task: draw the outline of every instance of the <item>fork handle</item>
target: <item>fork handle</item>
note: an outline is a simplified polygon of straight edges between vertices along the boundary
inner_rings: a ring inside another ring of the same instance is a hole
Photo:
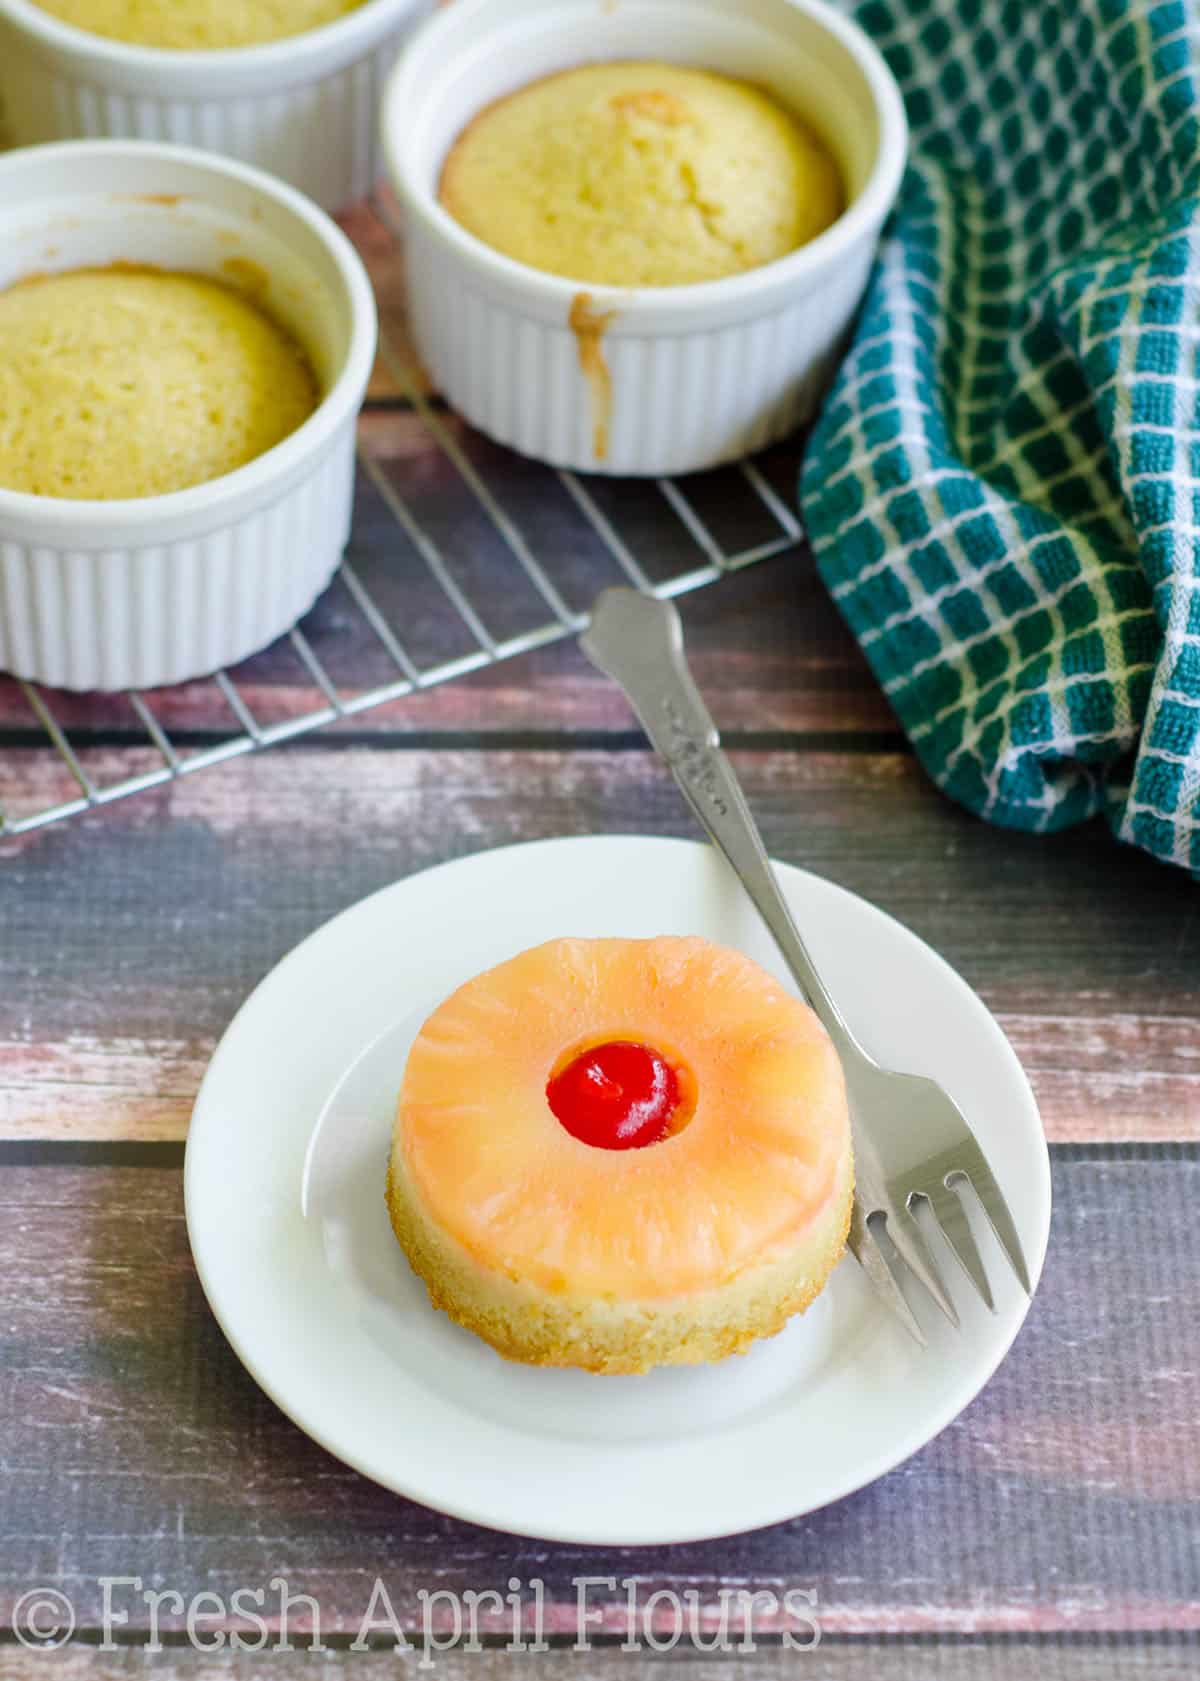
[[[621,687],[652,742],[665,759],[698,820],[734,870],[768,928],[795,979],[840,1052],[861,1055],[859,1047],[816,970],[780,890],[758,830],[730,762],[721,748],[719,734],[687,667],[680,618],[673,603],[619,587],[604,592],[595,603],[590,625],[579,641],[588,659]]]

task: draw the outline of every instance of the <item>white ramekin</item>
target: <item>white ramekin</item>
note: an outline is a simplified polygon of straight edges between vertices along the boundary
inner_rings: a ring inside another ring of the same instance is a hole
[[[310,420],[276,447],[231,474],[191,489],[141,500],[72,501],[0,490],[0,669],[67,689],[117,689],[177,682],[235,662],[280,635],[311,605],[337,566],[349,532],[354,474],[355,425],[373,362],[377,328],[373,294],[359,257],[335,225],[300,194],[253,169],[188,149],[129,142],[78,142],[0,155],[0,289],[23,275],[128,261],[253,280],[260,301],[307,349],[325,394]]]
[[[787,433],[811,414],[864,290],[880,230],[897,193],[906,158],[906,123],[899,87],[863,31],[819,0],[524,0],[457,0],[418,31],[401,57],[384,98],[384,140],[388,166],[404,209],[413,327],[423,359],[447,399],[479,428],[515,449],[558,466],[636,476],[684,473],[742,456]],[[820,237],[783,260],[734,278],[685,287],[627,289],[586,285],[541,273],[495,252],[464,230],[437,202],[441,167],[454,138],[483,106],[534,79],[581,62],[621,58],[664,59],[706,66],[765,85],[813,122],[839,156],[851,203],[841,218]],[[611,318],[601,337],[572,329],[581,319]]]
[[[213,51],[180,51],[143,47],[108,39],[66,24],[28,0],[0,0],[0,100],[11,139],[20,146],[78,138],[139,139],[204,148],[265,169],[304,191],[326,209],[337,210],[368,193],[379,177],[378,110],[384,84],[406,35],[431,9],[435,0],[373,0],[325,27],[261,46]]]

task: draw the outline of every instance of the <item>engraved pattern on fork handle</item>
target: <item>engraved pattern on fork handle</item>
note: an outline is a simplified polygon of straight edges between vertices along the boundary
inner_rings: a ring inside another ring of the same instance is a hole
[[[843,1054],[865,1056],[817,972],[782,894],[739,783],[720,745],[719,733],[686,665],[679,616],[675,606],[629,589],[612,589],[600,595],[580,644],[590,661],[621,686],[652,742],[666,760],[698,820],[738,876],[766,924],[803,993]]]

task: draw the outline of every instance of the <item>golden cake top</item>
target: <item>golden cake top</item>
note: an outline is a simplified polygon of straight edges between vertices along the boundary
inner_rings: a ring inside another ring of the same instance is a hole
[[[770,263],[805,244],[835,220],[844,205],[840,175],[830,152],[811,130],[761,89],[711,72],[660,63],[618,62],[583,66],[533,83],[484,110],[457,139],[442,174],[441,202],[463,226],[493,248],[536,269],[587,283],[626,286],[669,286],[720,279]]]
[[[316,408],[320,395],[308,360],[292,337],[240,291],[211,277],[120,266],[29,278],[0,293],[0,488],[68,499],[142,498],[176,491],[220,477],[264,453],[296,430]]]
[[[82,30],[133,44],[181,50],[209,50],[251,46],[298,35],[329,23],[360,7],[365,0],[35,0],[41,9]]]

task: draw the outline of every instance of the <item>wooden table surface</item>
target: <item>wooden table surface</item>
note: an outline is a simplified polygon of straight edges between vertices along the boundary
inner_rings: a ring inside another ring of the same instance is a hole
[[[729,1540],[648,1551],[541,1545],[448,1520],[370,1484],[314,1446],[260,1392],[225,1343],[198,1288],[183,1225],[181,1163],[190,1108],[208,1056],[241,1000],[296,941],[364,894],[434,863],[521,839],[610,832],[695,833],[679,797],[617,696],[566,642],[70,821],[0,842],[0,1625],[0,1674],[223,1676],[395,1672],[389,1634],[350,1652],[378,1576],[400,1621],[419,1640],[425,1612],[446,1632],[449,1603],[427,1597],[543,1580],[551,1655],[520,1659],[504,1651],[504,1623],[483,1618],[485,1652],[438,1659],[451,1672],[570,1661],[588,1675],[694,1660],[731,1679],[786,1663],[828,1678],[1193,1676],[1200,1672],[1200,1252],[1194,1238],[1200,1179],[1200,901],[1189,879],[1115,843],[1099,824],[1045,839],[989,829],[941,799],[918,768],[801,549],[724,579],[683,604],[691,656],[773,853],[863,893],[943,952],[994,1010],[1033,1078],[1051,1143],[1056,1213],[1043,1285],[1013,1352],[976,1403],[913,1461],[860,1493],[811,1517]],[[409,401],[395,247],[366,210],[349,221],[374,270],[390,340],[363,422],[364,467],[351,559],[376,596],[444,659],[455,652],[387,503],[388,486],[435,531],[497,635],[521,616],[510,563],[454,464],[432,446]],[[278,1576],[319,1602],[324,1656],[194,1651],[182,1612],[160,1609],[161,1651],[148,1653],[148,1611],[126,1593],[114,1651],[101,1651],[104,1577],[132,1577],[181,1595],[265,1588]],[[783,1590],[815,1592],[822,1640],[815,1653],[786,1650],[780,1617],[758,1617],[756,1651],[668,1659],[621,1650],[629,1597],[692,1590],[709,1629],[723,1589]],[[581,607],[598,563],[556,483],[443,420],[503,503],[556,550]],[[72,791],[17,685],[0,685],[0,803],[18,815]],[[83,764],[103,782],[147,764],[148,744],[123,699],[53,697]],[[336,585],[305,621],[305,636],[345,695],[395,673]],[[237,672],[238,690],[267,721],[311,708],[312,684],[287,642]],[[692,541],[658,490],[606,491],[649,567]],[[44,1586],[71,1599],[79,1631],[55,1656],[25,1652],[10,1624],[24,1594]],[[222,739],[233,724],[211,684],[153,696],[157,714],[184,747]],[[732,474],[694,492],[729,549],[757,542],[762,514]],[[575,1654],[577,1577],[634,1583],[596,1590],[592,1656]],[[796,451],[783,449],[762,470],[787,495]]]

